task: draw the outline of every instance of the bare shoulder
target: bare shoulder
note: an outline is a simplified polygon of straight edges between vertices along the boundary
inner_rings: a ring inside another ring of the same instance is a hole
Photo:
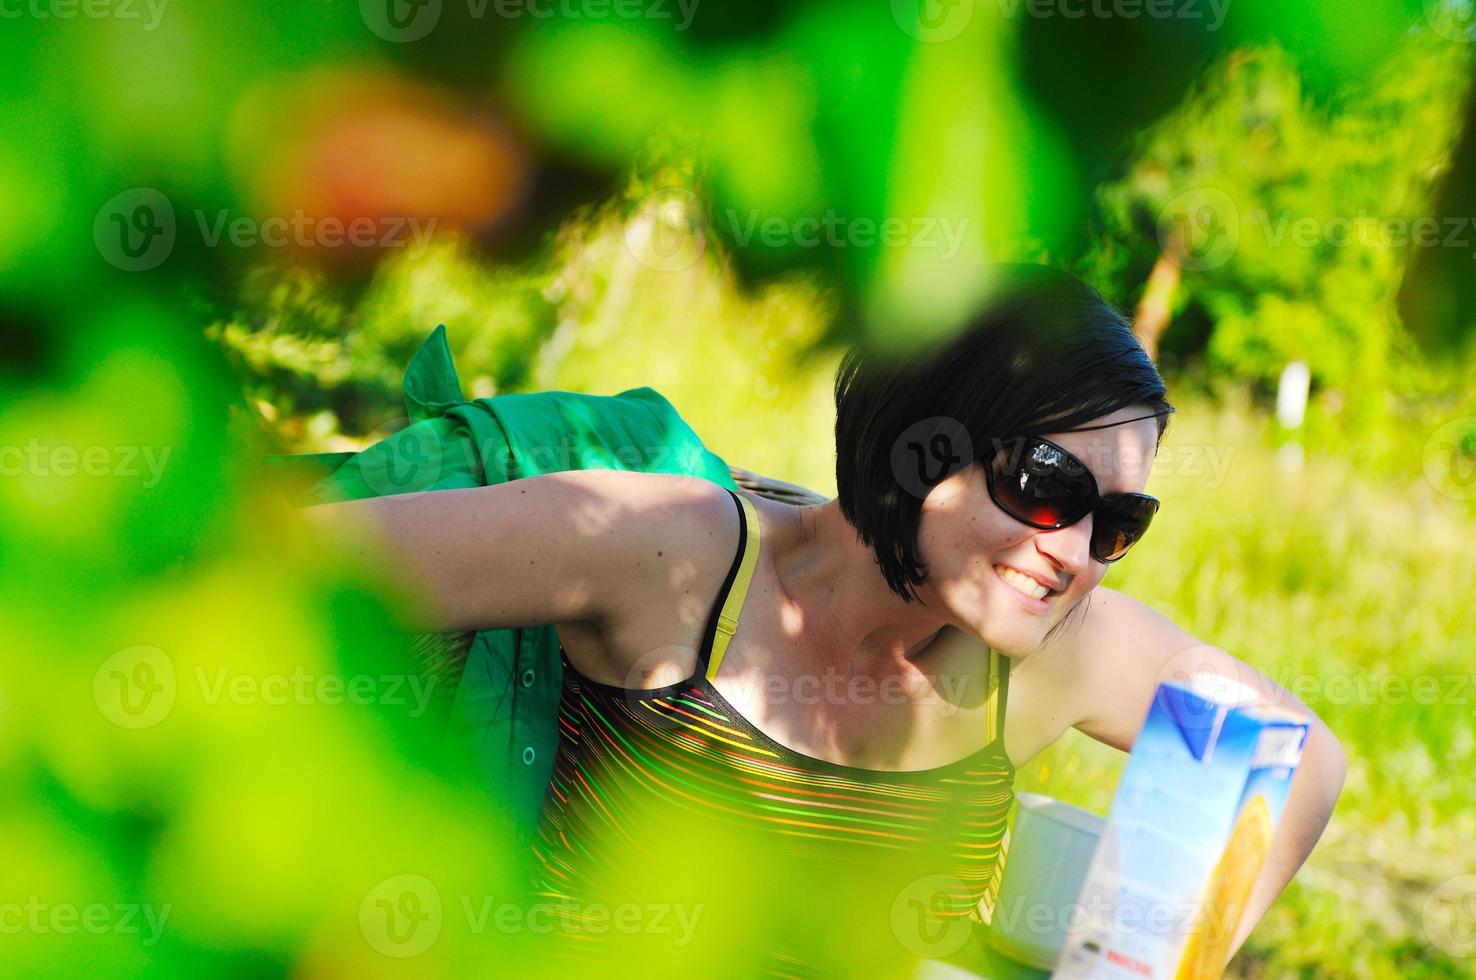
[[[1142,677],[1154,677],[1161,668],[1161,650],[1182,649],[1197,642],[1169,619],[1137,599],[1101,586],[1093,590],[1059,630],[1044,645],[1011,665],[1010,693],[1006,721],[1006,742],[1021,765],[1059,739],[1071,727],[1104,741],[1121,742],[1121,733],[1132,727],[1141,697]]]
[[[654,687],[681,679],[675,675],[695,664],[695,646],[684,665],[682,656],[696,620],[726,572],[737,537],[738,515],[731,496],[723,487],[701,478],[633,471],[587,471],[602,483],[602,497],[611,508],[608,515],[572,515],[572,519],[602,523],[617,519],[626,525],[620,535],[629,553],[612,580],[603,584],[610,598],[608,614],[598,622],[558,623],[559,637],[571,662],[580,672],[600,682],[629,688]]]
[[[728,498],[722,488],[708,480],[698,477],[633,470],[588,469],[560,471],[551,475],[558,479],[577,482],[599,487],[603,498],[635,512],[657,508],[694,505]]]
[[[1069,628],[1063,632],[1066,642],[1076,647],[1085,646],[1090,649],[1105,640],[1115,639],[1129,645],[1142,645],[1166,639],[1183,638],[1193,640],[1190,635],[1166,616],[1140,600],[1104,586],[1098,586],[1088,595],[1079,631]]]
[[[1243,666],[1228,655],[1200,640],[1143,601],[1100,585],[1090,594],[1079,623],[1067,627],[1053,646],[1063,668],[1062,697],[1071,725],[1094,739],[1128,751],[1160,681],[1203,667],[1232,675]]]

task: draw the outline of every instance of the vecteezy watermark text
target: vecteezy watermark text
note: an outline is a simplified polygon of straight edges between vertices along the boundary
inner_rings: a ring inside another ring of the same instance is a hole
[[[1085,18],[1133,20],[1142,18],[1203,23],[1207,31],[1218,31],[1223,25],[1231,0],[996,0],[998,15],[1008,20],[1024,15],[1034,19],[1060,18],[1066,20],[1077,20]],[[897,23],[907,34],[924,43],[942,43],[960,37],[969,27],[985,0],[891,0],[893,16]]]
[[[147,903],[92,903],[46,902],[36,895],[31,895],[23,902],[0,902],[0,935],[17,935],[22,933],[71,935],[80,932],[98,935],[111,933],[140,936],[140,946],[153,947],[159,940],[172,909],[172,903],[156,907]]]
[[[1476,217],[1456,215],[1379,215],[1362,208],[1355,213],[1320,216],[1301,214],[1288,209],[1242,209],[1229,194],[1215,187],[1196,187],[1177,195],[1159,212],[1158,236],[1165,255],[1182,268],[1193,271],[1209,271],[1228,263],[1244,243],[1256,242],[1267,248],[1330,249],[1357,248],[1390,249],[1458,248],[1476,259]]]
[[[866,217],[847,217],[829,209],[823,215],[788,219],[774,216],[763,218],[756,209],[745,213],[730,208],[724,212],[734,241],[741,247],[747,247],[756,237],[759,244],[769,248],[795,246],[803,248],[830,247],[872,247],[934,249],[946,261],[959,253],[969,222],[965,216],[954,220],[946,217],[924,216],[910,218],[890,217],[879,220]]]
[[[1038,464],[1023,453],[1029,442],[1004,440],[997,437],[977,443],[960,420],[943,415],[922,419],[903,430],[894,442],[890,457],[893,474],[901,488],[914,495],[925,498],[939,482],[977,462],[998,467],[1001,472],[1009,474],[1034,470]],[[1052,460],[1052,465],[1073,468],[1079,463],[1085,466],[1099,483],[1110,483],[1118,473],[1130,479],[1167,476],[1208,479],[1207,488],[1216,489],[1226,480],[1235,450],[1233,445],[1203,445],[1185,444],[1145,450],[1133,446],[1111,443],[1081,447],[1073,454],[1075,460]]]
[[[99,446],[52,445],[44,443],[37,437],[33,437],[24,445],[0,445],[0,477],[19,477],[23,476],[71,478],[77,476],[132,478],[147,474],[143,483],[144,488],[151,489],[158,484],[171,452],[171,446]]]
[[[546,935],[554,932],[670,936],[673,945],[681,948],[691,942],[704,907],[703,903],[627,902],[612,905],[599,902],[543,902],[499,901],[494,895],[456,895],[455,907],[462,915],[461,925],[469,935],[482,935],[492,929],[504,934],[526,933]],[[420,874],[399,874],[380,881],[365,894],[359,908],[359,927],[367,943],[380,954],[396,958],[410,958],[425,952],[438,940],[444,927],[456,925],[454,919],[448,923],[447,904],[435,883]]]
[[[633,20],[670,21],[677,32],[688,30],[695,16],[699,0],[464,0],[468,18],[480,21],[489,15],[502,20],[586,20],[590,21]],[[426,37],[439,24],[443,10],[443,0],[359,0],[361,17],[372,32],[385,40],[397,43],[410,43]]]
[[[417,719],[427,711],[438,678],[417,673],[397,674],[344,674],[312,671],[298,664],[289,671],[255,671],[219,665],[211,669],[196,664],[191,674],[201,703],[211,708],[223,703],[234,706],[346,705],[408,708],[408,717]],[[172,712],[181,693],[180,678],[172,658],[158,647],[139,645],[115,652],[98,667],[93,678],[93,698],[102,715],[121,728],[146,729],[162,723]]]
[[[258,217],[231,213],[227,208],[210,212],[197,208],[193,214],[204,247],[329,249],[354,248],[408,249],[412,258],[425,254],[437,224],[436,217],[396,216],[360,216],[346,219],[331,215],[313,215],[300,208],[288,215]],[[94,243],[103,258],[119,269],[135,272],[155,269],[173,253],[179,232],[174,206],[167,196],[153,188],[134,188],[115,195],[100,208],[93,222]]]
[[[0,0],[0,20],[34,19],[39,20],[70,20],[80,17],[93,20],[145,21],[143,31],[154,31],[158,26],[170,0]]]
[[[301,248],[334,248],[346,245],[363,248],[372,246],[402,248],[413,241],[412,256],[423,255],[436,223],[434,217],[425,221],[412,217],[354,218],[346,221],[336,217],[314,217],[299,209],[289,217],[281,216],[258,219],[242,215],[231,216],[229,211],[221,209],[208,218],[203,209],[195,212],[202,239],[207,247],[216,248],[223,239],[231,246],[245,248],[261,245],[272,248],[295,246]]]
[[[1285,670],[1273,671],[1267,676],[1309,706],[1320,704],[1373,706],[1381,704],[1394,705],[1412,704],[1426,706],[1466,706],[1476,702],[1476,677],[1468,673],[1414,673],[1408,674],[1364,672],[1315,674]]]
[[[515,452],[502,442],[478,442],[477,451],[489,480],[497,482],[543,472],[592,469],[634,469],[676,473],[695,473],[703,468],[705,449],[689,444],[666,444],[581,446],[571,439],[554,444],[520,446]],[[375,428],[376,441],[362,453],[364,481],[379,495],[427,492],[434,488],[448,465],[441,437],[431,428],[407,424],[411,421],[400,417]]]
[[[1363,209],[1353,216],[1337,216],[1324,220],[1305,215],[1299,217],[1284,209],[1275,213],[1261,208],[1251,213],[1252,222],[1272,247],[1279,247],[1286,241],[1300,248],[1311,248],[1325,244],[1340,248],[1355,244],[1366,247],[1401,248],[1412,245],[1421,248],[1462,248],[1474,257],[1472,232],[1476,227],[1476,219],[1464,216],[1378,217]]]
[[[1223,24],[1232,0],[997,0],[1001,13],[1007,18],[1014,18],[1022,12],[1032,19],[1060,18],[1074,21],[1085,18],[1134,20],[1142,18],[1164,20],[1206,21],[1206,30],[1218,31]]]
[[[681,32],[690,28],[700,0],[466,0],[468,11],[474,19],[481,19],[490,7],[494,17],[511,20],[526,18],[541,20],[555,18],[566,20],[607,20],[611,19],[673,21],[674,30]]]
[[[1114,901],[1099,893],[1060,903],[1029,900],[1022,896],[994,905],[991,926],[1004,935],[1022,939],[1027,936],[1052,937],[1080,929],[1098,935],[1188,936],[1199,932],[1222,938],[1237,925],[1238,909],[1228,913],[1211,902],[1188,900],[1157,900],[1141,897]],[[903,887],[894,898],[891,913],[893,934],[907,950],[926,957],[944,957],[962,948],[970,940],[971,928],[965,916],[938,914],[943,909],[970,894],[969,886],[955,876],[939,873],[918,877]]]
[[[289,673],[270,673],[261,675],[218,667],[213,672],[197,666],[194,673],[205,705],[216,705],[223,700],[236,705],[338,704],[409,706],[408,717],[415,718],[425,713],[437,678],[417,674],[349,675],[313,673],[298,665]]]
[[[698,196],[682,188],[666,188],[647,195],[635,209],[624,232],[627,251],[642,264],[658,272],[676,272],[690,268],[705,254],[712,229],[725,223],[731,240],[742,249],[755,244],[769,249],[868,248],[904,249],[933,252],[946,262],[957,257],[963,249],[972,222],[968,216],[915,215],[874,217],[842,214],[830,208],[822,214],[797,216],[765,215],[761,210],[728,208],[715,215],[710,228],[706,206]]]

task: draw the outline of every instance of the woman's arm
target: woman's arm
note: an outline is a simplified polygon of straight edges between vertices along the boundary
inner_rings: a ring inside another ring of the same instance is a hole
[[[1310,708],[1267,676],[1223,650],[1204,644],[1141,602],[1100,586],[1093,592],[1079,629],[1072,625],[1062,641],[1083,682],[1072,699],[1075,729],[1125,752],[1130,751],[1160,682],[1187,679],[1200,670],[1217,673],[1256,690],[1266,699],[1305,714],[1312,723],[1268,857],[1249,898],[1229,953],[1231,958],[1312,851],[1330,817],[1343,783],[1346,767],[1344,752],[1335,736]]]
[[[345,545],[358,560],[383,566],[422,600],[426,631],[472,630],[582,622],[602,626],[652,589],[670,587],[667,578],[701,549],[700,535],[713,525],[708,515],[728,497],[718,486],[703,480],[633,471],[584,470],[552,473],[490,486],[381,497],[312,507],[304,511],[308,521]]]

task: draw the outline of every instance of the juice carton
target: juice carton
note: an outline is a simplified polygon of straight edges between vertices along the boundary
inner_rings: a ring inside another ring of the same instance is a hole
[[[1161,683],[1130,755],[1078,899],[1053,976],[1054,980],[1218,980],[1248,897],[1268,853],[1309,728],[1305,716],[1259,700],[1254,691],[1214,675],[1199,674],[1190,683]]]

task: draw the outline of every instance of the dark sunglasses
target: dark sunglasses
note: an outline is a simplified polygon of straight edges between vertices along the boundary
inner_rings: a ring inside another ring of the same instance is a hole
[[[1160,505],[1156,498],[1139,492],[1102,496],[1092,473],[1076,456],[1050,441],[1031,435],[1001,441],[984,467],[990,498],[1010,516],[1036,529],[1055,530],[1075,524],[1090,514],[1094,517],[1089,551],[1096,560],[1106,563],[1118,561],[1144,535]]]

